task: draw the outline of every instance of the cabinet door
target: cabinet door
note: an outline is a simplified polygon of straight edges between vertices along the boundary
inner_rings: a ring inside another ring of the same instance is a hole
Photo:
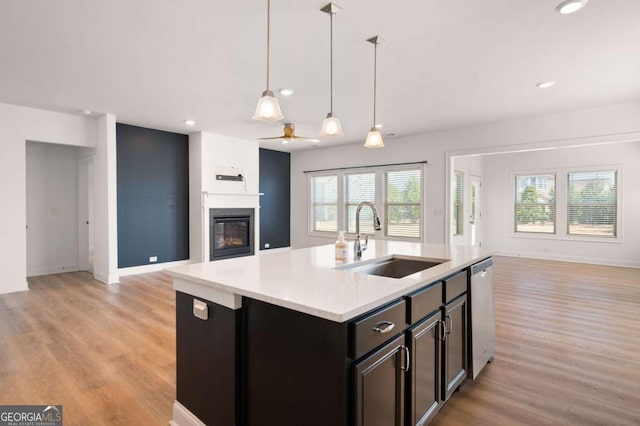
[[[467,329],[468,321],[467,298],[465,293],[443,307],[445,330],[445,338],[443,348],[443,370],[444,374],[443,389],[444,400],[447,400],[450,396],[460,385],[467,378]]]
[[[240,424],[241,409],[240,404],[240,384],[237,380],[238,361],[240,357],[239,339],[241,319],[241,313],[209,301],[205,301],[184,293],[176,292],[176,365],[177,401],[206,424],[227,425]],[[207,303],[208,319],[204,320],[193,316],[194,299]]]
[[[427,423],[433,418],[440,408],[440,375],[441,361],[440,357],[441,351],[441,336],[443,329],[441,325],[441,312],[437,311],[409,330],[409,345],[411,356],[411,365],[408,376],[409,383],[408,389],[410,425],[422,425]]]
[[[378,350],[355,365],[355,392],[356,410],[355,417],[357,426],[404,426],[405,391],[405,374],[408,350],[405,346],[405,335],[400,335]]]

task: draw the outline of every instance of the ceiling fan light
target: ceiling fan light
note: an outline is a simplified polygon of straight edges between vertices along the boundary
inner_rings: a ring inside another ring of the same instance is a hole
[[[258,101],[257,107],[253,119],[268,122],[273,122],[281,120],[284,118],[281,111],[278,100],[271,90],[267,90],[262,93],[261,97]]]
[[[374,127],[372,127],[367,136],[364,146],[367,148],[383,148],[384,144],[382,136],[380,132]]]
[[[323,122],[320,133],[323,136],[331,137],[338,136],[342,136],[343,134],[342,128],[339,119],[330,112],[327,115]]]

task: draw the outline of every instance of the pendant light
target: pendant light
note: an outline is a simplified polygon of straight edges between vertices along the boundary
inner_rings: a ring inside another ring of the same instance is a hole
[[[330,110],[323,122],[320,133],[323,136],[327,136],[331,137],[343,135],[341,124],[338,118],[333,113],[333,16],[340,8],[333,3],[329,3],[320,10],[330,15]]]
[[[278,101],[273,92],[269,88],[269,81],[270,49],[270,0],[267,0],[267,67],[266,88],[258,102],[256,110],[253,119],[268,122],[273,122],[281,120],[284,118],[281,111]]]
[[[373,113],[373,124],[367,136],[364,146],[368,148],[383,148],[384,144],[383,139],[381,134],[376,127],[376,117],[377,73],[377,46],[379,43],[379,39],[378,35],[366,40],[374,45],[374,92]]]

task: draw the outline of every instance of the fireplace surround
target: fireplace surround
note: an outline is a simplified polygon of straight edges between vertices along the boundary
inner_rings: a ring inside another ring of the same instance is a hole
[[[233,208],[219,209],[211,208],[209,211],[209,222],[210,260],[217,260],[243,256],[254,255],[254,209],[250,208]]]

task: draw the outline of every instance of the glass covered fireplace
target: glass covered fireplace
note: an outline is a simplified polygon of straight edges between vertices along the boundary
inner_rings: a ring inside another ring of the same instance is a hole
[[[210,260],[217,260],[227,258],[252,255],[254,254],[254,209],[210,209]]]

